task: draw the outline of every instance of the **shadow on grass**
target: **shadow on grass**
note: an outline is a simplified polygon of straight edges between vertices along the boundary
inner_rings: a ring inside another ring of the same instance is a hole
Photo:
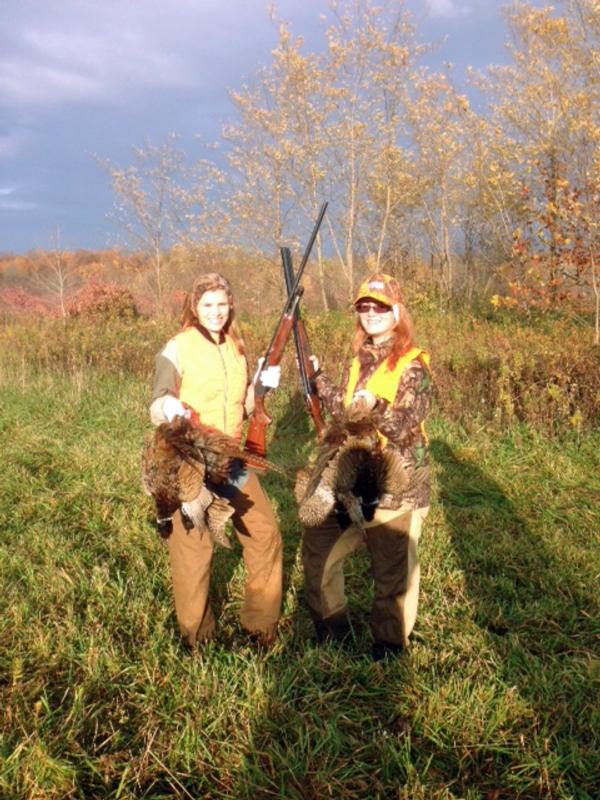
[[[455,550],[465,574],[469,596],[475,603],[476,622],[497,638],[509,637],[513,647],[536,656],[545,657],[592,651],[599,612],[597,593],[582,585],[582,577],[566,558],[560,559],[544,540],[544,532],[530,529],[499,485],[474,464],[458,457],[444,441],[436,440],[430,444],[430,452],[438,467],[438,498]]]
[[[499,484],[469,460],[459,457],[446,442],[434,439],[429,448],[437,467],[438,501],[456,554],[465,577],[467,597],[472,604],[472,619],[484,632],[495,653],[496,671],[503,685],[515,688],[526,703],[529,716],[522,729],[532,752],[538,751],[539,786],[518,796],[554,797],[558,786],[565,790],[565,783],[582,798],[592,798],[598,773],[598,736],[594,732],[594,714],[590,696],[593,680],[591,670],[598,637],[598,596],[579,569],[548,531],[532,529],[520,515]]]

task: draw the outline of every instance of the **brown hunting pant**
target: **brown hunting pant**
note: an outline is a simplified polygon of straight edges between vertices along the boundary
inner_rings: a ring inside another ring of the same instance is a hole
[[[376,641],[405,646],[416,621],[420,574],[417,546],[423,522],[430,508],[424,507],[413,511],[399,512],[378,509],[372,522],[366,523],[366,537],[353,525],[343,530],[339,527],[335,514],[331,514],[320,527],[306,529],[303,540],[303,557],[306,599],[318,631],[325,632],[329,638],[340,638],[348,631],[347,602],[345,592],[343,566],[345,558],[365,543],[371,555],[371,570],[374,583],[374,596],[370,620],[371,630]]]
[[[251,471],[246,482],[230,501],[236,510],[232,518],[235,531],[242,546],[246,572],[244,601],[240,613],[241,625],[250,632],[271,636],[275,634],[280,614],[282,595],[282,544],[279,529],[272,507],[255,474]],[[166,541],[169,554],[176,614],[181,633],[187,644],[192,646],[198,641],[210,638],[215,632],[216,622],[208,598],[211,567],[213,555],[213,542],[211,536],[196,529],[185,530],[179,511],[174,515],[172,532]]]

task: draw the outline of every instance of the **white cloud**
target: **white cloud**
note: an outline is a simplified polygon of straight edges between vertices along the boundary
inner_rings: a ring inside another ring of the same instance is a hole
[[[431,17],[458,17],[465,16],[471,13],[470,8],[461,4],[455,0],[425,0]]]
[[[123,19],[116,6],[95,4],[95,9],[102,10],[100,14],[89,13],[91,8],[66,2],[61,10],[45,18],[23,14],[10,29],[0,29],[3,46],[0,56],[0,94],[5,104],[15,107],[48,107],[67,102],[120,100],[135,87],[170,87],[190,85],[193,71],[187,68],[178,48],[164,38],[155,18],[151,27],[139,6],[137,15],[129,19]]]
[[[96,98],[103,93],[101,84],[92,77],[86,76],[64,67],[36,62],[32,59],[19,58],[11,59],[0,59],[0,91],[6,104],[15,100],[19,106],[40,105],[45,106],[54,104],[58,102],[88,98]]]
[[[12,196],[18,192],[19,187],[12,185],[9,186],[0,186],[0,210],[18,211],[25,210],[32,210],[38,208],[38,204],[30,201],[21,200]]]

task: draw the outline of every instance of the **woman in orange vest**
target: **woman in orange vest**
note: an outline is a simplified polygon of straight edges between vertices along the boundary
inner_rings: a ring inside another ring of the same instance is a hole
[[[196,411],[202,423],[241,440],[244,416],[252,412],[254,387],[249,383],[247,363],[243,342],[235,327],[233,298],[229,282],[218,273],[210,273],[197,278],[184,303],[180,332],[171,339],[157,356],[150,417],[155,425],[189,414],[188,407]],[[223,492],[235,510],[232,521],[243,550],[246,573],[244,601],[240,613],[241,625],[260,643],[268,646],[274,639],[280,614],[282,590],[282,544],[278,525],[271,505],[255,473],[234,461]],[[173,517],[172,530],[167,539],[177,620],[185,642],[190,646],[214,636],[216,623],[208,598],[213,548],[212,537],[194,528],[187,530],[179,510]],[[275,389],[279,382],[279,367],[270,367],[261,372],[259,378],[263,385]]]
[[[354,303],[357,319],[352,346],[354,359],[344,374],[341,387],[334,387],[324,374],[317,372],[316,385],[321,402],[333,415],[359,398],[362,406],[367,408],[376,427],[383,447],[395,449],[406,471],[408,481],[400,502],[390,496],[380,496],[375,510],[365,509],[366,544],[370,552],[374,589],[374,597],[370,622],[374,639],[372,655],[375,661],[406,648],[416,618],[419,584],[419,567],[417,544],[429,504],[429,471],[424,423],[431,405],[432,386],[428,354],[415,345],[413,326],[405,306],[399,284],[389,275],[376,273],[359,286]],[[341,507],[336,507],[323,524],[305,531],[303,545],[305,592],[319,641],[347,639],[351,631],[344,587],[343,565],[345,558],[365,541],[364,533],[352,525]]]

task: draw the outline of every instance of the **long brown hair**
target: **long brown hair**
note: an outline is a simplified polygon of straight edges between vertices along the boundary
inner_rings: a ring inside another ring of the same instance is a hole
[[[228,319],[222,331],[231,336],[240,354],[245,355],[245,348],[243,340],[234,321],[235,315],[233,296],[230,284],[226,278],[217,272],[201,275],[195,280],[191,290],[186,296],[184,302],[180,319],[181,330],[191,327],[200,327],[197,312],[198,303],[206,292],[222,290],[226,293],[230,308]]]
[[[413,324],[406,307],[400,285],[393,277],[377,273],[369,278],[369,282],[376,281],[384,283],[386,295],[390,295],[388,301],[393,308],[397,308],[397,316],[392,335],[393,341],[391,351],[388,359],[389,369],[394,369],[400,357],[415,345],[415,333]],[[360,321],[358,314],[352,344],[352,353],[357,356],[368,336]]]

